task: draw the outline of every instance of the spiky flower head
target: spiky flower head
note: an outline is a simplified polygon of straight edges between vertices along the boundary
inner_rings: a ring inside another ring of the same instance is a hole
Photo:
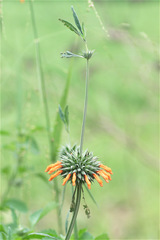
[[[103,186],[103,183],[99,176],[102,176],[107,183],[111,178],[110,174],[112,174],[111,168],[108,167],[102,164],[98,161],[98,157],[94,156],[92,152],[89,152],[87,149],[81,156],[80,152],[80,148],[76,145],[72,146],[74,147],[67,146],[63,147],[60,152],[60,161],[58,161],[54,164],[49,165],[46,169],[45,171],[49,174],[50,174],[54,172],[56,173],[52,174],[49,180],[50,181],[57,176],[60,175],[63,177],[63,184],[61,185],[65,185],[67,181],[70,181],[74,187],[77,184],[82,183],[82,184],[86,183],[89,189],[91,189],[91,183],[96,179],[100,185],[101,186]]]

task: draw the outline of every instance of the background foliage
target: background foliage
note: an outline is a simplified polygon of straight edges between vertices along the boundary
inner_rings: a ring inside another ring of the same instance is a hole
[[[91,191],[99,206],[97,209],[86,191],[86,200],[91,210],[91,218],[84,221],[85,216],[82,206],[78,216],[79,228],[86,228],[95,236],[107,232],[111,239],[158,239],[158,163],[158,77],[160,66],[158,55],[158,40],[159,34],[157,26],[158,18],[158,2],[110,1],[96,1],[95,5],[103,24],[102,27],[93,9],[88,7],[87,1],[74,2],[74,7],[78,13],[80,19],[84,21],[87,29],[88,44],[91,49],[96,49],[90,64],[90,80],[88,114],[85,135],[84,147],[95,152],[104,163],[112,168],[114,174],[110,183],[104,185],[103,189],[96,184],[93,185]],[[6,193],[5,204],[2,208],[2,223],[10,223],[12,218],[20,230],[22,226],[28,228],[29,226],[36,231],[52,228],[57,229],[57,225],[55,209],[56,203],[51,201],[55,199],[52,183],[48,184],[47,176],[44,172],[46,166],[50,163],[49,151],[41,90],[37,77],[34,42],[29,5],[27,1],[23,4],[18,1],[6,1],[2,4],[2,46],[1,50],[2,58],[2,109],[3,113],[1,137],[2,141],[1,168],[1,193],[2,199]],[[34,6],[42,58],[42,65],[46,87],[52,130],[54,126],[59,103],[65,86],[68,70],[71,64],[70,60],[60,59],[60,52],[68,50],[79,52],[82,46],[76,36],[63,27],[57,18],[61,18],[71,21],[70,7],[73,3],[69,1],[35,1]],[[85,63],[80,59],[75,59],[72,64],[72,73],[68,99],[70,123],[71,143],[79,143],[83,110]],[[64,224],[71,200],[71,189],[67,186],[62,215]],[[61,142],[62,146],[68,142],[67,134],[64,130]],[[59,177],[59,185],[62,194],[61,180]],[[110,34],[108,39],[105,29]]]

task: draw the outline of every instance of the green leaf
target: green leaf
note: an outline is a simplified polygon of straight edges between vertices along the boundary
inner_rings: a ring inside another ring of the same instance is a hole
[[[36,225],[40,220],[41,219],[46,215],[52,210],[57,207],[57,203],[53,202],[49,203],[45,208],[41,209],[40,209],[32,214],[30,217],[30,220],[32,227]]]
[[[92,200],[95,204],[98,208],[98,205],[92,194],[88,188],[87,189],[86,185],[84,185],[88,193]]]
[[[94,238],[89,232],[85,232],[80,236],[79,240],[94,240]]]
[[[109,238],[107,234],[103,234],[98,236],[94,239],[97,240],[109,240]]]
[[[59,115],[59,111],[56,116],[55,125],[54,124],[53,139],[54,139],[52,151],[53,151],[52,154],[52,161],[55,162],[56,160],[57,155],[60,144],[61,137],[62,131],[62,126],[63,128],[62,122]],[[72,65],[70,65],[70,66],[67,77],[66,82],[62,96],[61,95],[60,105],[62,109],[65,107],[68,95],[70,83],[72,69]]]
[[[44,237],[48,237],[50,239],[56,239],[56,238],[47,234],[41,233],[31,233],[29,234],[23,238],[24,240],[27,239],[43,239]]]
[[[34,175],[41,179],[43,181],[48,185],[50,185],[47,183],[49,183],[48,179],[45,174],[44,174],[40,172],[41,173],[34,173]]]
[[[72,5],[71,7],[73,14],[74,20],[77,27],[83,36],[83,34],[82,29],[77,15]]]
[[[69,51],[65,51],[67,52],[61,53],[61,57],[64,58],[69,58],[74,57],[85,58],[81,55],[78,55],[73,53]]]
[[[21,212],[27,212],[28,210],[28,209],[25,203],[17,199],[10,199],[5,202],[5,206],[10,208],[11,209],[17,210]]]
[[[68,28],[72,31],[75,32],[79,37],[80,34],[76,28],[69,22],[65,20],[61,19],[58,20],[60,21]]]
[[[59,107],[59,115],[62,121],[65,123],[65,117],[62,110],[60,104]]]
[[[12,214],[12,218],[14,227],[15,229],[18,225],[18,219],[16,213],[14,209],[11,209]]]
[[[87,230],[85,227],[84,229],[80,229],[78,233],[79,239]]]
[[[56,238],[58,240],[59,240],[63,239],[59,236],[58,235],[55,230],[51,229],[46,229],[48,230],[45,230],[41,233],[44,233]]]
[[[64,112],[65,118],[65,120],[66,124],[65,123],[66,127],[66,131],[69,132],[69,114],[68,105],[67,105]]]
[[[66,217],[65,226],[65,231],[67,234],[68,229],[68,225],[69,221],[70,210],[69,210]]]

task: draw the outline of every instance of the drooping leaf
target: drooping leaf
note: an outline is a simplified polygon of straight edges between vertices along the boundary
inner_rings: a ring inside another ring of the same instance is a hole
[[[75,32],[79,37],[80,34],[78,30],[69,22],[65,20],[61,19],[58,20],[60,21],[68,28],[72,31]]]
[[[27,212],[28,210],[28,209],[25,203],[17,199],[10,199],[8,200],[4,203],[6,207],[8,207],[12,209],[17,210],[21,212]]]
[[[98,205],[92,194],[88,188],[87,189],[86,185],[84,185],[88,193],[92,200],[95,204],[98,208]]]
[[[109,238],[107,234],[103,234],[98,236],[94,239],[97,240],[109,240]]]
[[[14,209],[11,209],[12,214],[12,218],[14,227],[15,229],[18,225],[18,219],[16,213]]]
[[[32,214],[30,217],[30,220],[32,227],[37,224],[40,220],[41,219],[46,215],[52,210],[57,207],[57,203],[53,202],[50,203],[46,205],[48,206],[44,207],[46,208],[40,209]]]
[[[82,29],[77,15],[72,5],[71,7],[73,14],[74,20],[77,27],[83,36],[83,34]]]
[[[59,115],[59,111],[56,116],[55,125],[54,124],[53,139],[54,139],[52,151],[53,151],[52,154],[52,161],[55,162],[56,160],[57,155],[60,143],[61,136],[62,132],[62,126],[63,128],[62,122]],[[71,76],[72,70],[72,65],[70,65],[70,68],[69,68],[67,77],[65,86],[60,100],[60,105],[62,109],[66,106],[66,103],[68,95],[70,83]]]
[[[50,239],[58,239],[54,237],[47,234],[41,233],[31,233],[29,234],[23,238],[24,240],[27,239],[43,239],[44,237],[48,237]]]
[[[61,240],[62,238],[57,234],[55,230],[51,229],[46,229],[48,230],[45,230],[41,233],[44,233],[56,238],[57,240]]]

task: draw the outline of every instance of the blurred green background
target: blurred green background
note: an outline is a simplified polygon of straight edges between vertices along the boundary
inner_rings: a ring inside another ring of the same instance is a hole
[[[84,48],[83,43],[57,19],[61,18],[73,22],[70,6],[73,5],[80,19],[86,26],[89,50],[95,49],[95,53],[90,63],[89,99],[84,144],[84,148],[94,152],[104,164],[112,168],[113,174],[112,181],[101,188],[96,182],[92,187],[91,192],[99,205],[98,209],[94,204],[86,191],[85,195],[86,201],[91,211],[91,218],[88,220],[84,213],[82,204],[78,216],[78,228],[87,228],[94,236],[107,231],[111,239],[158,239],[159,214],[158,161],[158,81],[160,66],[158,52],[159,31],[158,27],[159,3],[152,1],[95,1],[95,6],[105,28],[109,32],[110,38],[108,38],[93,9],[88,7],[88,1],[62,1],[34,1],[34,8],[40,44],[43,69],[51,122],[53,128],[58,105],[65,85],[68,69],[72,60],[60,58],[60,53],[70,49],[79,54]],[[45,168],[50,162],[48,141],[45,126],[45,121],[41,90],[37,75],[34,40],[29,5],[27,1],[23,4],[18,1],[9,1],[5,0],[2,4],[2,45],[1,49],[2,73],[2,111],[3,115],[2,122],[2,152],[1,157],[3,194],[7,185],[8,177],[15,165],[15,145],[18,129],[24,133],[32,132],[34,139],[32,149],[26,152],[23,161],[23,168],[16,177],[16,184],[11,190],[8,197],[17,198],[24,200],[29,209],[28,216],[33,212],[43,207],[50,201],[54,199],[54,193],[41,179],[34,176],[34,172],[44,173]],[[71,144],[79,143],[83,113],[85,78],[85,61],[81,59],[74,59],[68,99],[70,118]],[[36,231],[46,228],[52,228],[57,229],[56,216],[55,209],[36,225]],[[68,184],[62,214],[64,223],[70,205],[71,197],[71,191]],[[20,221],[23,226],[28,226],[28,217],[24,214],[19,214]],[[2,219],[5,223],[9,222],[11,217],[9,212],[5,212]],[[61,145],[68,143],[67,135],[64,129],[61,141]],[[59,186],[62,193],[61,179],[59,176]]]

